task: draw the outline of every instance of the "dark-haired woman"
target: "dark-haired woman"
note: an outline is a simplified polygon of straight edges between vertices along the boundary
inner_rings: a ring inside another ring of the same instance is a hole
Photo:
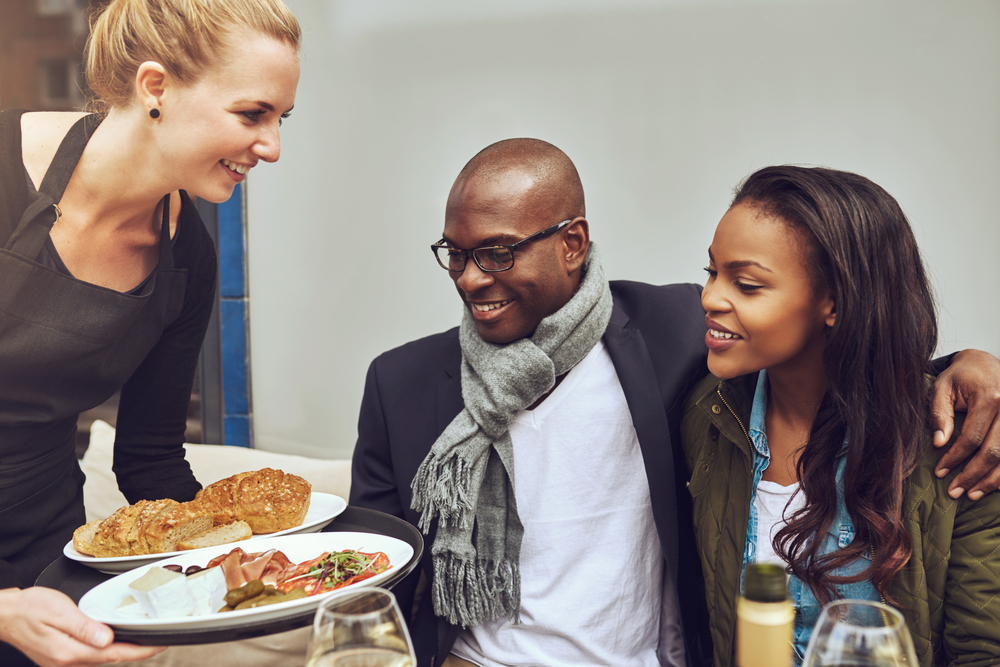
[[[823,604],[835,598],[882,600],[899,608],[907,620],[921,665],[996,664],[1000,659],[1000,495],[954,501],[948,495],[948,481],[933,474],[938,455],[928,430],[929,384],[923,372],[937,343],[934,303],[914,236],[897,202],[879,186],[855,174],[817,168],[767,167],[744,181],[718,226],[709,253],[708,279],[701,299],[706,312],[709,375],[688,396],[682,426],[699,549],[702,557],[717,665],[729,665],[734,647],[735,610],[745,564],[771,561],[787,567],[796,616],[793,641],[800,660]]]

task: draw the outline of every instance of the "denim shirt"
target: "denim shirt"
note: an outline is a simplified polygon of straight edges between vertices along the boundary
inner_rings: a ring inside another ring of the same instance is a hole
[[[743,566],[756,562],[758,516],[755,503],[759,484],[764,471],[770,463],[770,457],[765,427],[765,416],[767,404],[767,378],[766,371],[761,370],[754,396],[749,428],[749,434],[753,447],[753,473],[752,490]],[[789,575],[789,596],[796,610],[793,634],[796,665],[801,663],[813,628],[818,620],[822,608],[809,587],[793,575]],[[836,514],[820,551],[825,554],[849,545],[854,538],[855,531],[846,507],[843,491],[843,475],[846,459],[841,457],[836,472],[838,493]],[[868,579],[857,583],[836,585],[835,589],[841,599],[857,599],[879,601],[880,595]],[[848,576],[860,572],[870,564],[870,554],[830,573],[835,576]]]

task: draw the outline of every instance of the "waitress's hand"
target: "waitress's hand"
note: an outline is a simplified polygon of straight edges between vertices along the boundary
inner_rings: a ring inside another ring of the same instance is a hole
[[[1000,488],[1000,360],[985,352],[974,350],[964,350],[955,356],[950,366],[941,373],[935,383],[931,409],[931,425],[934,430],[934,445],[940,447],[948,442],[954,429],[954,411],[966,411],[967,415],[959,436],[952,447],[941,457],[936,468],[937,477],[943,477],[972,455],[949,485],[949,496],[958,498],[967,491],[970,499],[977,500],[984,495]]]
[[[113,643],[113,632],[109,627],[84,615],[67,595],[55,590],[41,587],[0,590],[0,639],[15,646],[42,667],[58,667],[81,666],[137,660],[143,660],[163,651],[164,647],[148,647],[122,643]]]

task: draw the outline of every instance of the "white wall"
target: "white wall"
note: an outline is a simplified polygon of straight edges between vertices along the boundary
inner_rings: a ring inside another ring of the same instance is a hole
[[[941,351],[974,346],[1000,355],[1000,231],[995,212],[1000,169],[1000,4],[994,0],[821,1],[513,0],[286,0],[305,26],[303,73],[293,116],[282,129],[282,162],[255,170],[248,186],[252,364],[256,441],[260,448],[331,457],[350,456],[367,363],[382,351],[457,324],[461,306],[446,273],[436,266],[427,246],[441,236],[445,198],[457,172],[474,153],[496,140],[516,136],[540,137],[564,149],[577,165],[586,189],[592,236],[603,248],[608,276],[653,282],[702,281],[707,247],[736,182],[761,166],[786,162],[822,165],[859,172],[881,184],[900,200],[916,231],[941,301]]]

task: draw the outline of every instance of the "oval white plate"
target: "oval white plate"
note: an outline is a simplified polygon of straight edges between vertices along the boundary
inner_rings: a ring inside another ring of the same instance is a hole
[[[245,623],[263,621],[306,612],[316,608],[322,599],[357,587],[376,586],[396,573],[397,569],[405,566],[413,556],[413,548],[406,542],[387,536],[368,533],[346,532],[330,532],[263,538],[185,552],[183,556],[174,557],[120,574],[90,590],[80,599],[79,608],[87,616],[116,628],[135,630],[184,630],[237,627]],[[204,566],[215,556],[228,553],[238,547],[249,553],[277,549],[284,553],[290,560],[297,563],[317,557],[322,553],[352,549],[368,552],[382,551],[389,558],[390,568],[384,572],[352,585],[323,594],[263,607],[202,616],[165,619],[154,619],[117,612],[117,608],[125,598],[132,594],[128,585],[141,577],[151,568],[171,564]]]
[[[267,534],[255,535],[245,541],[232,543],[233,546],[259,539],[306,533],[318,532],[346,509],[347,504],[344,499],[336,495],[312,491],[309,509],[301,525],[290,529]],[[157,554],[99,558],[80,553],[70,540],[64,547],[63,553],[66,557],[108,574],[118,574],[177,555],[202,551],[202,549],[187,551],[179,551]]]

